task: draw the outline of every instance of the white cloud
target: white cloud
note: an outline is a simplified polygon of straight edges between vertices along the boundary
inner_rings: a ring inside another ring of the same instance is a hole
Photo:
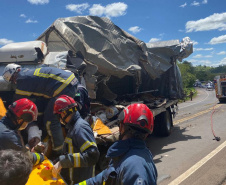
[[[185,8],[183,7],[187,6],[187,3],[185,2],[184,4],[179,6],[180,7]]]
[[[192,41],[193,45],[198,45],[198,42],[194,40]]]
[[[188,21],[186,24],[186,32],[191,32],[195,31],[195,32],[199,31],[203,31],[216,30],[222,31],[226,30],[226,12],[222,13],[216,13],[210,16],[203,19],[202,19],[195,21]]]
[[[111,17],[116,17],[121,16],[126,14],[127,6],[128,8],[127,4],[120,2],[116,3],[109,4],[107,5],[105,11],[106,12],[106,16]]]
[[[191,6],[199,6],[201,4],[199,2],[193,1],[191,4]]]
[[[24,14],[20,14],[20,17],[26,18],[26,15]]]
[[[132,27],[131,26],[128,30],[135,34],[141,31],[142,29],[140,27],[136,26]]]
[[[82,4],[70,4],[66,5],[66,9],[70,11],[75,12],[79,14],[83,14],[81,13],[86,10],[89,6],[89,4],[88,3],[84,3]]]
[[[226,65],[226,57],[224,58],[220,61],[214,64],[213,66],[216,67],[220,65]]]
[[[192,57],[192,58],[196,59],[201,58],[212,58],[214,56],[210,55],[204,55],[204,56],[200,54],[198,54]]]
[[[0,45],[4,45],[15,42],[12,40],[10,40],[3,38],[1,39],[0,40]]]
[[[92,15],[98,16],[102,16],[105,12],[105,7],[99,4],[95,4],[89,9],[89,13]]]
[[[220,35],[222,36],[212,38],[209,42],[209,44],[213,45],[217,44],[226,43],[226,35]]]
[[[195,59],[191,59],[188,61],[195,65],[201,65],[212,66],[213,65],[211,61],[207,60],[199,60]]]
[[[149,41],[149,43],[153,42],[157,42],[161,40],[160,38],[151,38]]]
[[[226,51],[222,51],[218,53],[216,54],[218,55],[225,55],[226,53]]]
[[[193,58],[202,58],[204,57],[200,54],[198,54],[192,57]]]
[[[38,5],[39,4],[43,5],[44,4],[48,4],[49,2],[49,0],[27,0],[29,3]]]
[[[28,19],[28,21],[27,19],[25,23],[38,23],[38,21],[36,20]]]
[[[225,65],[226,63],[226,57],[222,59],[218,65]]]
[[[180,32],[184,32],[185,31],[181,29],[177,30]]]
[[[126,11],[128,7],[127,4],[120,2],[116,3],[109,4],[105,7],[99,4],[94,4],[89,10],[90,15],[100,16],[104,15],[108,17],[115,17],[122,16],[126,14]]]
[[[206,55],[203,57],[208,58],[212,58],[214,56],[210,55]]]
[[[203,0],[202,3],[203,4],[207,4],[208,2],[208,0]]]
[[[213,48],[194,48],[194,51],[208,51],[213,50]]]

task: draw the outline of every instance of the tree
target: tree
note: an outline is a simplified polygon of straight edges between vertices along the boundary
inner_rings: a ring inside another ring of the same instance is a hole
[[[190,62],[185,61],[181,63],[178,63],[178,66],[181,72],[182,80],[184,88],[191,87],[192,87],[196,79],[197,79],[195,75],[194,74],[195,69],[194,68]]]

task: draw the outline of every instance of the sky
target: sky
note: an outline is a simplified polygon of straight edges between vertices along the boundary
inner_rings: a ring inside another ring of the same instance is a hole
[[[35,40],[57,19],[67,17],[93,15],[93,16],[108,17],[116,25],[145,43],[151,42],[173,40],[177,40],[181,41],[185,37],[190,37],[193,43],[193,53],[185,60],[191,62],[193,66],[203,65],[216,67],[220,65],[226,65],[226,0],[148,0],[126,0],[122,1],[108,0],[0,0],[0,47],[13,42],[22,42]]]

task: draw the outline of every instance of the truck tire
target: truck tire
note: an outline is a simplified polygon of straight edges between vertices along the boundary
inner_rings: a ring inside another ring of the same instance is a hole
[[[154,122],[154,131],[153,131],[156,136],[166,137],[170,135],[172,131],[172,127],[173,127],[171,111],[168,108],[166,111],[161,113],[155,117]]]

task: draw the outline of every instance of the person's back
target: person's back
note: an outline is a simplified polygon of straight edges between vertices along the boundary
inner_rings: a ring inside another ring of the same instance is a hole
[[[114,167],[117,174],[117,178],[116,178],[114,183],[115,185],[140,183],[141,184],[152,185],[153,183],[154,185],[157,180],[157,170],[154,164],[151,152],[150,152],[146,146],[144,141],[137,139],[126,139],[128,140],[119,141],[108,150],[107,157],[113,158],[110,164],[110,166]]]
[[[70,85],[71,84],[73,79],[77,80],[72,72],[65,71],[57,68],[51,67],[41,67],[43,68],[33,69],[22,69],[18,74],[16,82],[17,84],[16,90],[15,94],[21,95],[32,96],[30,95],[38,96],[42,96],[46,98],[51,98],[56,96],[64,90],[66,86]],[[77,83],[78,81],[74,82]]]

